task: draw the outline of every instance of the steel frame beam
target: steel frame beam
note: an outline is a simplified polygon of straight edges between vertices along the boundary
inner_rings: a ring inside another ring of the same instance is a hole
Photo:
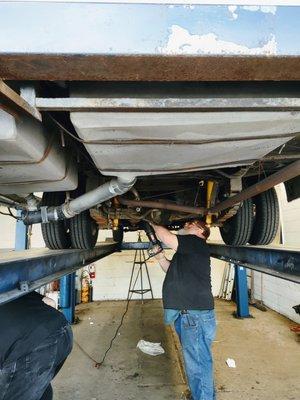
[[[0,251],[0,304],[7,302],[24,295],[48,283],[74,272],[84,266],[107,256],[117,251],[117,243],[111,243],[109,244],[104,244],[92,250],[76,250],[72,249],[66,250],[57,250],[35,249],[15,252],[11,251]]]
[[[175,98],[166,96],[159,98],[142,98],[126,97],[112,98],[102,97],[96,98],[69,98],[36,98],[35,105],[38,110],[43,111],[70,111],[74,112],[93,111],[91,112],[100,111],[102,112],[113,111],[182,111],[194,112],[199,111],[261,111],[265,110],[270,111],[286,111],[291,110],[293,111],[300,110],[300,98],[282,97],[255,97],[236,98],[228,97],[219,97],[221,98],[211,97],[203,98],[183,97]]]
[[[211,243],[210,246],[211,257],[220,259],[226,261],[232,262],[236,265],[242,266],[256,271],[274,276],[279,278],[297,283],[300,283],[300,249],[285,248],[281,246],[275,247],[263,246],[231,246]]]
[[[293,282],[300,283],[300,249],[285,248],[281,246],[276,247],[264,246],[231,246],[215,243],[209,243],[211,257],[230,262],[235,264],[241,266]],[[132,242],[128,243],[123,243],[120,250],[127,250],[148,249],[148,243],[146,242],[139,243]]]
[[[35,249],[13,252],[15,251],[0,251],[0,303],[4,303],[10,301],[38,288],[52,281],[73,273],[78,269],[93,262],[103,258],[119,250],[128,250],[147,249],[149,245],[148,242],[140,242],[128,243],[124,242],[121,247],[116,243],[104,243],[92,250],[76,250],[72,249],[64,250],[57,250]],[[292,249],[280,247],[273,247],[245,246],[237,247],[214,243],[210,243],[211,257],[231,262],[240,267],[244,267],[264,273],[293,282],[300,283],[300,249]]]

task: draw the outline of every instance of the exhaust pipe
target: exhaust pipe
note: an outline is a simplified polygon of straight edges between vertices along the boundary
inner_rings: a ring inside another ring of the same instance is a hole
[[[25,225],[30,225],[38,223],[47,223],[53,221],[57,221],[71,218],[78,214],[114,197],[122,195],[132,188],[136,181],[136,178],[127,179],[123,177],[119,177],[110,181],[95,189],[67,203],[65,203],[59,206],[51,207],[46,206],[40,207],[40,209],[36,211],[22,212],[22,219]]]

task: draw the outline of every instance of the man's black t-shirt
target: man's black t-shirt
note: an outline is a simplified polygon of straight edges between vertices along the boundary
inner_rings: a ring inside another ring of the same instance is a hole
[[[33,292],[18,299],[0,306],[0,369],[4,362],[14,361],[23,356],[29,353],[45,339],[49,336],[68,324],[63,314],[51,307],[45,304],[42,300],[43,296],[35,292]]]
[[[164,281],[163,288],[163,304],[165,309],[188,310],[209,310],[214,308],[214,302],[211,290],[210,261],[209,247],[204,240],[195,235],[178,235],[178,248],[171,262]]]

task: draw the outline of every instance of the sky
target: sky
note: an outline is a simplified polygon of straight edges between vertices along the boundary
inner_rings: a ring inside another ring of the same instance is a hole
[[[67,3],[22,3],[21,2],[0,2],[0,53],[42,53],[147,54],[200,54],[277,55],[300,55],[300,7],[272,6],[183,5]]]

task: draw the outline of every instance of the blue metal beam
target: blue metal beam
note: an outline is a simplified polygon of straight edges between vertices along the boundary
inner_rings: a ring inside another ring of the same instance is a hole
[[[104,244],[92,250],[57,250],[35,249],[15,252],[11,251],[0,251],[0,304],[21,296],[65,275],[71,274],[83,266],[107,256],[119,250],[118,244],[112,243],[110,244]],[[220,244],[210,243],[211,256],[223,260],[232,262],[237,265],[252,269],[294,282],[300,283],[300,250],[279,248],[247,246],[240,247],[228,246]],[[123,243],[120,249],[125,250],[147,249],[149,245],[146,241],[141,243]]]
[[[65,275],[69,274],[84,266],[107,256],[113,253],[117,250],[117,243],[104,244],[92,250],[58,250],[36,249],[15,252],[11,251],[0,251],[0,304],[19,297]]]
[[[255,246],[231,246],[215,243],[209,243],[211,257],[231,262],[238,265],[287,280],[300,283],[300,250],[281,247],[271,247],[267,246],[263,247]],[[128,242],[122,244],[121,249],[124,250],[128,250],[147,249],[149,245],[147,242],[137,243]]]
[[[294,282],[300,283],[300,249],[285,248],[282,246],[271,247],[267,246],[231,246],[220,244],[211,243],[210,246],[211,257],[231,262],[238,265],[283,279]]]

